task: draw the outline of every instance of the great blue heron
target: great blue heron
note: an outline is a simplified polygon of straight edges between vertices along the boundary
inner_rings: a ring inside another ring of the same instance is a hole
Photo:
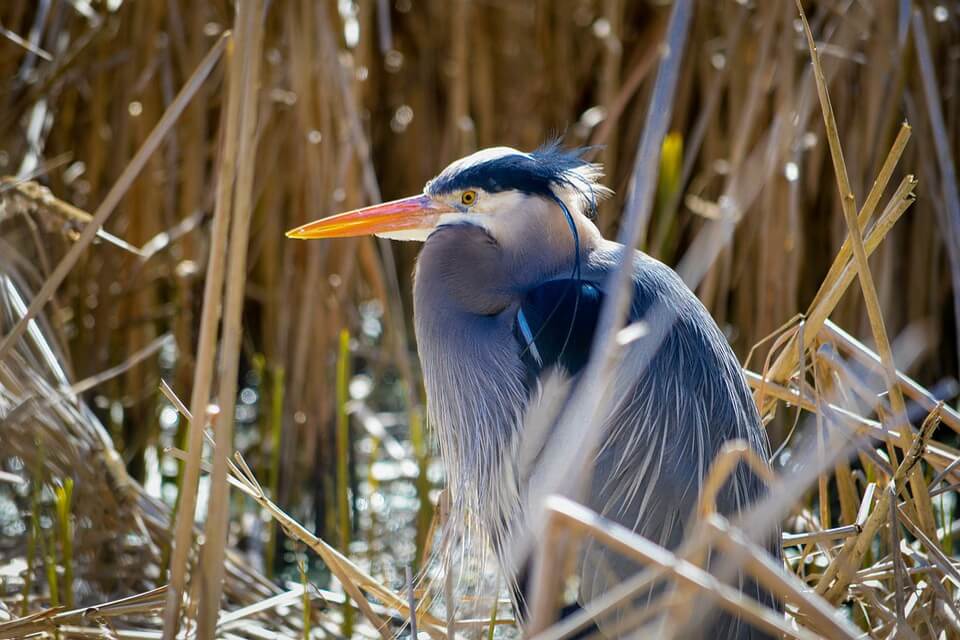
[[[583,159],[583,153],[551,144],[529,153],[505,147],[485,149],[450,164],[415,196],[328,217],[288,232],[292,238],[332,238],[374,234],[392,239],[424,241],[413,281],[415,328],[427,396],[429,420],[435,430],[454,503],[478,516],[496,548],[523,524],[530,479],[517,472],[525,415],[549,371],[569,378],[573,386],[587,361],[611,274],[625,250],[633,253],[633,298],[629,320],[663,325],[658,341],[636,340],[628,345],[615,379],[615,396],[605,416],[606,429],[595,458],[592,482],[584,500],[590,507],[668,548],[675,548],[689,529],[708,467],[726,441],[743,440],[765,459],[769,456],[767,438],[738,363],[726,339],[700,301],[671,269],[649,256],[604,239],[590,218],[609,189],[599,184],[602,168]],[[718,496],[719,511],[735,515],[764,492],[760,481],[742,463]],[[581,591],[597,594],[610,584],[602,574],[621,574],[615,562],[601,570],[587,555],[583,562]],[[711,628],[711,637],[759,637],[755,630],[733,617],[723,616]],[[742,588],[775,607],[769,595],[748,582]],[[523,574],[504,566],[524,593]],[[606,557],[594,554],[596,564]]]

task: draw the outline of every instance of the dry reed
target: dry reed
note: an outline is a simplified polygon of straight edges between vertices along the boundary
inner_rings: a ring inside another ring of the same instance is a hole
[[[565,499],[550,499],[548,532],[570,548],[587,536],[639,561],[644,570],[575,617],[550,624],[563,564],[545,546],[532,634],[560,640],[655,582],[671,585],[628,623],[666,636],[685,637],[703,620],[685,614],[694,602],[724,608],[787,637],[960,637],[957,492],[960,487],[960,416],[954,408],[960,348],[960,210],[956,174],[960,127],[956,103],[958,10],[948,2],[903,3],[897,10],[826,0],[794,3],[605,2],[247,2],[228,2],[96,3],[10,1],[0,7],[0,71],[8,80],[0,101],[0,250],[0,637],[173,638],[184,627],[204,637],[335,636],[351,628],[358,637],[391,637],[411,622],[433,638],[493,634],[490,621],[437,613],[403,572],[432,542],[433,491],[419,380],[405,314],[414,249],[365,239],[342,243],[284,243],[282,231],[325,213],[415,191],[446,162],[477,147],[506,144],[528,149],[559,132],[568,144],[595,143],[617,197],[602,205],[598,223],[677,267],[692,283],[740,354],[758,346],[744,369],[778,453],[769,500],[734,522],[722,521],[704,499],[701,523],[679,550],[666,551]],[[366,450],[356,415],[379,422],[411,472],[390,483],[416,495],[409,549],[383,563],[395,511],[373,519],[364,535],[350,535],[364,494],[344,450],[372,469],[389,446]],[[723,571],[704,568],[703,553],[718,547],[787,604],[780,617],[727,586]],[[785,563],[777,566],[751,540],[774,521],[784,523]],[[240,421],[245,391],[258,393],[260,417]],[[716,462],[717,481],[744,457],[735,447]],[[351,370],[374,387],[347,403]],[[294,566],[292,541],[306,547],[318,566]]]

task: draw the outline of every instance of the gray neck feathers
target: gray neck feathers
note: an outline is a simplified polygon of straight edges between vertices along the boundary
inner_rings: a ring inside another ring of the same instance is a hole
[[[566,224],[557,210],[555,220],[565,227],[548,231],[534,223],[511,225],[510,233],[498,228],[498,235],[510,243],[506,247],[493,240],[485,229],[467,224],[438,228],[426,241],[419,256],[414,281],[415,328],[427,395],[429,421],[437,437],[456,511],[477,515],[494,537],[511,527],[525,491],[516,478],[518,436],[528,401],[524,370],[512,328],[521,296],[532,286],[553,277],[568,277],[573,267],[573,250]],[[584,218],[587,227],[580,237],[584,260],[597,241],[596,229]]]
[[[505,282],[505,263],[499,249],[481,228],[460,226],[439,229],[426,241],[418,260],[414,288],[415,326],[428,403],[429,422],[437,435],[454,503],[479,514],[485,521],[513,496],[499,494],[506,490],[499,480],[509,474],[512,463],[510,452],[521,415],[514,415],[526,404],[522,370],[512,334],[512,324],[517,296]]]

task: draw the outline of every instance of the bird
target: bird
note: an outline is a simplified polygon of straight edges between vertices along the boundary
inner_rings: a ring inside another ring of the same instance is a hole
[[[660,326],[657,340],[636,339],[623,346],[610,405],[604,410],[602,439],[595,453],[584,505],[669,549],[676,549],[695,523],[696,507],[711,462],[727,442],[744,441],[763,461],[769,458],[769,442],[738,361],[725,336],[702,303],[670,267],[640,251],[604,238],[594,221],[599,202],[613,193],[602,184],[603,167],[585,159],[587,148],[566,148],[555,140],[527,153],[510,147],[488,147],[451,163],[414,196],[326,217],[287,232],[287,237],[305,239],[371,236],[422,243],[413,275],[414,328],[426,395],[428,421],[436,435],[455,512],[477,518],[493,546],[502,569],[513,583],[514,609],[521,620],[527,616],[530,564],[518,568],[506,549],[511,536],[530,528],[530,496],[536,493],[534,474],[522,473],[524,446],[525,427],[547,389],[574,389],[588,364],[602,308],[609,296],[612,276],[625,253],[632,267],[629,322]],[[609,553],[588,549],[581,560],[579,604],[603,593],[631,570]],[[718,512],[733,517],[767,493],[762,480],[741,463],[716,497]],[[716,638],[760,638],[766,635],[732,615],[717,613],[708,636]],[[743,592],[776,609],[781,606],[771,594],[741,577]],[[778,532],[765,542],[772,555],[779,556]]]

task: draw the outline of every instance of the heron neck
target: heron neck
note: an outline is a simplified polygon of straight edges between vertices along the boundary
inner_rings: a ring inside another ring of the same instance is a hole
[[[602,243],[603,238],[595,224],[585,216],[575,212],[573,220],[576,237],[571,231],[569,224],[564,217],[564,226],[552,225],[545,239],[542,239],[542,271],[534,276],[530,284],[539,284],[548,277],[565,277],[574,272],[574,268],[583,266],[591,253]]]
[[[502,494],[510,489],[501,483],[503,465],[511,466],[511,448],[517,430],[517,408],[523,406],[526,394],[520,361],[514,343],[511,312],[518,298],[510,281],[513,261],[506,259],[502,248],[480,227],[467,224],[440,228],[426,241],[418,259],[414,282],[414,315],[417,343],[427,396],[428,419],[437,437],[454,498],[468,507],[497,513],[514,500]]]
[[[506,221],[498,232],[501,259],[505,272],[504,280],[510,283],[516,293],[522,295],[531,288],[551,279],[569,277],[579,272],[575,267],[585,265],[590,255],[603,241],[601,234],[591,220],[576,211],[572,212],[573,230],[563,212],[553,203],[544,203],[543,209],[523,214],[533,220]]]

